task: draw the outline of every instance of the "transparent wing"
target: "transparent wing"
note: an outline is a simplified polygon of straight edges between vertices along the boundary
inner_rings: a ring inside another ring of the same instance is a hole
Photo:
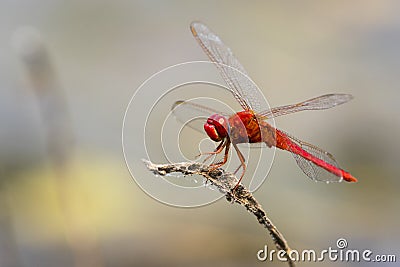
[[[171,109],[173,114],[178,121],[187,126],[204,134],[204,130],[203,126],[207,119],[213,114],[218,114],[225,115],[224,113],[214,109],[195,103],[181,100],[180,101],[176,101],[173,105]]]
[[[292,154],[295,159],[297,164],[307,176],[313,180],[317,181],[330,182],[342,182],[343,178],[332,173],[310,161],[292,152]],[[324,151],[324,150],[306,142],[302,141],[287,134],[286,135],[291,141],[299,146],[304,150],[315,157],[320,159],[333,166],[339,169],[340,168],[333,155],[328,152]]]
[[[233,54],[230,48],[226,46],[218,36],[211,31],[208,27],[201,23],[197,22],[193,22],[190,27],[193,35],[209,58],[216,66],[236,99],[245,110],[253,109],[256,113],[263,110],[259,100],[260,94],[256,86],[248,76],[244,68]]]
[[[346,94],[327,94],[314,98],[295,104],[289,105],[273,108],[267,111],[261,112],[258,115],[262,118],[267,118],[276,117],[306,110],[319,110],[328,109],[345,103],[353,99],[352,95]]]

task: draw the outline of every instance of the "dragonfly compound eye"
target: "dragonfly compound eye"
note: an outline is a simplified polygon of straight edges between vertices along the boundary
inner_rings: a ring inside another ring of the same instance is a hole
[[[204,125],[204,129],[209,137],[214,141],[218,142],[219,141],[220,141],[228,136],[228,120],[223,116],[218,114],[214,114],[208,118],[206,123]]]

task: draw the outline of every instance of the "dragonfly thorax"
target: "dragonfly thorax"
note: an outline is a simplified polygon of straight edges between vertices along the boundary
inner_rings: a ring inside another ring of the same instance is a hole
[[[228,120],[227,118],[219,114],[214,114],[208,118],[206,123],[204,125],[204,129],[207,134],[212,140],[217,142],[222,140],[228,136],[229,129],[229,125]]]

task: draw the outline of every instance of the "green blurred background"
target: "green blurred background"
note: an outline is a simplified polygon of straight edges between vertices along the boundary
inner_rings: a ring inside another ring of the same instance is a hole
[[[125,165],[121,149],[121,126],[126,105],[137,87],[153,73],[176,63],[207,59],[189,32],[190,21],[199,20],[210,26],[232,49],[273,106],[287,104],[330,92],[352,93],[356,99],[342,107],[324,112],[308,112],[280,118],[276,121],[278,127],[328,150],[334,154],[343,167],[360,179],[358,184],[321,184],[310,181],[301,171],[288,153],[278,152],[268,179],[255,195],[294,249],[324,249],[335,244],[338,237],[346,238],[350,248],[370,249],[377,254],[399,254],[400,220],[399,209],[400,93],[400,22],[398,1],[117,1],[7,1],[0,2],[0,203],[0,266],[286,266],[282,263],[259,262],[255,254],[267,244],[271,249],[274,245],[264,229],[242,208],[222,200],[202,208],[183,209],[166,206],[149,197],[133,182]],[[300,263],[299,266],[352,266],[358,263]],[[381,266],[371,263],[367,266]]]

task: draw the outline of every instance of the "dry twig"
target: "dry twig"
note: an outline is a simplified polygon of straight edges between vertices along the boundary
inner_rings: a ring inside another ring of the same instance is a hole
[[[285,256],[290,267],[295,265],[294,261],[289,257],[291,249],[283,236],[267,216],[266,213],[251,193],[241,184],[237,188],[235,191],[230,190],[237,184],[237,179],[234,174],[225,171],[221,168],[214,170],[208,165],[195,162],[189,162],[165,164],[155,164],[147,160],[143,160],[149,170],[153,172],[154,174],[163,176],[170,173],[181,173],[185,175],[201,175],[218,188],[221,193],[225,194],[226,199],[231,202],[235,202],[243,206],[257,218],[258,222],[268,230],[274,242],[277,249],[286,251]]]

